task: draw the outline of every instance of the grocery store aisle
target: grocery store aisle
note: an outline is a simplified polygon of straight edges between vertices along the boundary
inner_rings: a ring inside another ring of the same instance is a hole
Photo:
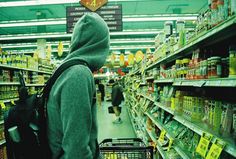
[[[112,121],[114,120],[114,116],[113,114],[109,114],[107,108],[108,110],[108,106],[112,106],[110,102],[103,102],[101,107],[98,107],[98,123],[99,131],[98,138],[99,144],[103,139],[110,138],[128,138],[128,137],[132,138],[136,137],[136,136],[131,123],[127,110],[124,104],[122,106],[122,111],[121,116],[123,123],[121,124],[113,124]]]

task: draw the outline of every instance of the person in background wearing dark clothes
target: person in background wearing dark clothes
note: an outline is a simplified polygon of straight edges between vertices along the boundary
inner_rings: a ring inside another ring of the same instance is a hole
[[[101,82],[100,84],[100,80],[98,80],[98,88],[101,93],[101,100],[104,101],[105,93],[104,86]]]
[[[120,117],[121,111],[120,113],[119,106],[124,99],[121,86],[119,84],[116,80],[116,83],[112,78],[110,82],[111,83],[113,83],[111,96],[113,109],[115,113],[116,117],[116,120],[112,122],[115,124],[119,124],[123,122],[122,121]]]

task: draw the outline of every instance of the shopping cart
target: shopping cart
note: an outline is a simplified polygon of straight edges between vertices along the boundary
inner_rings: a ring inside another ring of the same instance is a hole
[[[99,146],[100,146],[101,156],[102,154],[103,159],[153,159],[153,147],[151,146],[146,146],[142,140],[138,138],[122,138],[118,139],[106,139],[101,142]]]

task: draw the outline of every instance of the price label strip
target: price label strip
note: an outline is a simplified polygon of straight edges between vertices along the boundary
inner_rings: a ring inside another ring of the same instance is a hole
[[[207,155],[206,159],[218,159],[220,155],[226,144],[224,144],[226,143],[218,139],[216,139],[216,140],[212,145]]]
[[[208,147],[213,136],[211,134],[203,133],[203,135],[202,135],[198,145],[196,149],[196,152],[202,156],[204,158],[205,158],[208,148]]]
[[[158,140],[161,144],[162,143],[164,142],[164,138],[166,133],[167,132],[163,129],[161,132],[160,136]]]

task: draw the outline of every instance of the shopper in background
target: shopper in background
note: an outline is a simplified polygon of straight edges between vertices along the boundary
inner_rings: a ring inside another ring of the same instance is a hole
[[[70,52],[64,61],[75,59],[79,59],[87,63],[87,66],[81,65],[76,65],[71,67],[61,74],[61,75],[55,83],[50,93],[47,105],[48,125],[48,133],[49,145],[52,152],[52,159],[99,159],[99,149],[97,139],[98,132],[97,125],[97,110],[96,103],[93,102],[94,96],[96,91],[95,84],[92,72],[101,68],[104,64],[109,52],[109,43],[110,39],[109,32],[107,25],[99,15],[95,13],[88,13],[83,16],[76,24],[73,32],[71,41]]]
[[[124,99],[121,85],[117,82],[119,81],[116,81],[112,79],[111,78],[110,83],[113,83],[112,88],[111,98],[112,102],[113,109],[116,117],[115,121],[113,121],[114,124],[118,124],[122,123],[121,117],[120,116],[121,112],[121,108],[119,108],[119,106]]]
[[[105,94],[105,90],[104,86],[101,82],[101,81],[97,79],[95,83],[98,85],[98,90],[100,91],[101,95],[101,100],[104,101]]]

